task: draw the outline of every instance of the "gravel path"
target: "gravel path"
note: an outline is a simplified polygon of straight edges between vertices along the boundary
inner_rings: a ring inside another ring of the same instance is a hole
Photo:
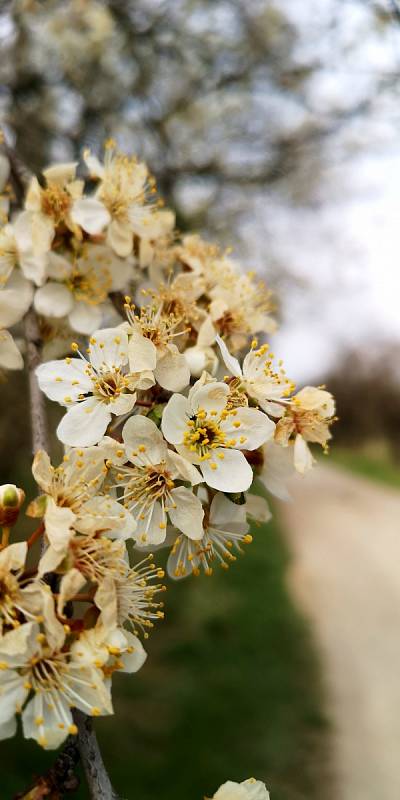
[[[336,800],[400,800],[400,492],[374,483],[337,468],[320,464],[309,477],[295,483],[292,493],[295,502],[279,505],[294,556],[289,581],[296,599],[311,622],[322,654],[330,713],[334,728],[334,769],[337,777]]]

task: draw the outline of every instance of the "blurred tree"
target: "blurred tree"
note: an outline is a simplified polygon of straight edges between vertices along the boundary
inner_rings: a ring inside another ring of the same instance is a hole
[[[51,161],[76,159],[85,145],[99,153],[105,138],[112,136],[122,148],[147,160],[169,202],[177,209],[179,228],[199,228],[224,244],[232,244],[245,264],[267,275],[279,295],[285,295],[285,319],[296,331],[303,319],[315,342],[340,338],[344,326],[334,317],[346,312],[335,300],[355,290],[348,283],[349,271],[368,269],[366,254],[359,245],[364,223],[356,206],[351,221],[347,201],[363,202],[371,187],[366,178],[365,160],[370,161],[369,174],[379,171],[384,157],[398,146],[400,51],[400,26],[391,0],[310,0],[306,3],[290,0],[99,0],[4,0],[0,12],[0,120],[16,140],[20,155],[37,171]],[[319,360],[311,346],[310,362]]]

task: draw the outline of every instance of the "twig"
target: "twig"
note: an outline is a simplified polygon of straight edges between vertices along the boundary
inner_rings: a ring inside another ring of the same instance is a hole
[[[78,728],[78,740],[81,759],[90,793],[91,800],[118,800],[118,795],[115,793],[106,770],[103,763],[96,736],[93,728],[91,719],[81,711],[74,709],[73,716]]]
[[[44,532],[45,528],[43,521],[33,532],[27,541],[27,544],[28,548],[32,547],[35,542],[41,537]]]
[[[36,314],[32,308],[27,313],[24,320],[27,351],[26,357],[28,369],[30,396],[30,404],[32,439],[32,446],[34,454],[41,450],[48,450],[48,437],[45,404],[44,396],[39,387],[36,376],[35,371],[41,362],[40,341],[40,336]]]

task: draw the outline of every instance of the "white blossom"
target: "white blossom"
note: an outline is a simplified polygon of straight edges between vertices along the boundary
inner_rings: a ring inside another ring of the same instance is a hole
[[[266,788],[265,784],[260,781],[253,778],[251,778],[239,783],[228,781],[221,786],[214,795],[212,800],[269,800],[270,796]]]
[[[49,398],[57,401],[68,409],[57,429],[57,435],[64,444],[83,447],[96,444],[102,438],[113,415],[119,416],[129,413],[135,405],[136,395],[134,391],[138,381],[127,371],[128,355],[128,342],[127,333],[110,328],[96,331],[91,338],[88,350],[88,360],[83,356],[48,362],[38,367],[37,374],[40,387]]]
[[[106,303],[110,292],[126,290],[133,275],[133,263],[128,259],[119,259],[109,248],[95,244],[83,245],[81,254],[72,260],[56,253],[50,253],[47,271],[48,281],[35,292],[34,303],[35,309],[44,316],[59,318],[66,317],[71,329],[83,334],[90,334],[100,326],[104,313],[107,309]]]
[[[175,445],[178,452],[191,463],[199,465],[205,482],[212,488],[227,492],[238,492],[247,490],[253,481],[253,472],[242,450],[253,450],[258,448],[274,435],[275,425],[266,414],[258,410],[246,407],[232,408],[228,407],[229,389],[226,383],[211,381],[205,384],[200,379],[190,390],[187,398],[180,394],[173,394],[164,411],[162,421],[162,430],[166,440]]]
[[[214,565],[227,569],[230,563],[234,562],[237,558],[232,551],[243,552],[240,544],[252,542],[252,538],[249,534],[249,525],[247,521],[247,510],[245,505],[239,505],[232,502],[222,494],[216,494],[211,503],[208,516],[201,539],[194,540],[182,534],[177,537],[170,553],[167,566],[169,576],[176,579],[186,577],[192,573],[198,576],[202,568],[206,575],[212,575]]]
[[[254,347],[245,355],[242,368],[239,362],[229,351],[221,337],[217,336],[216,341],[219,346],[224,363],[232,375],[237,379],[238,389],[245,392],[249,397],[254,398],[262,409],[273,416],[280,417],[284,412],[284,405],[278,402],[293,393],[295,386],[287,377],[280,363],[278,371],[273,366],[273,355],[266,344],[258,348],[255,340]]]
[[[124,492],[123,497],[125,505],[136,519],[137,527],[134,536],[138,544],[143,545],[161,544],[165,539],[168,520],[176,527],[194,539],[202,537],[202,521],[204,512],[200,501],[191,490],[182,484],[187,481],[193,486],[199,484],[203,478],[197,469],[178,454],[169,449],[160,431],[151,420],[143,416],[133,416],[125,424],[122,432],[127,464],[119,467],[116,479],[119,487],[123,487]]]
[[[37,624],[29,622],[7,633],[0,639],[0,689],[2,696],[0,707],[0,738],[8,738],[16,733],[16,714],[22,710],[22,725],[25,738],[33,738],[45,749],[56,749],[69,734],[77,734],[77,728],[73,721],[71,708],[76,707],[90,715],[112,714],[111,699],[104,682],[103,672],[95,666],[82,665],[71,650],[64,649],[65,633],[61,634],[58,644],[51,646]]]

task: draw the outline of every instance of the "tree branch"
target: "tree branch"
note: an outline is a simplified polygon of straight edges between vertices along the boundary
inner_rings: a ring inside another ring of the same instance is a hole
[[[75,708],[73,715],[78,728],[78,740],[81,759],[90,794],[91,800],[118,800],[118,796],[113,789],[111,782],[103,762],[96,735],[94,731],[91,718],[79,710]]]
[[[31,428],[32,434],[32,447],[34,455],[39,450],[48,450],[48,436],[45,403],[44,396],[39,387],[35,372],[36,368],[41,363],[40,340],[37,317],[32,307],[27,313],[24,320],[25,334],[27,350],[26,357],[28,371],[30,398]]]
[[[102,758],[91,718],[76,709],[73,714],[78,730],[78,737],[69,737],[63,749],[58,756],[52,769],[35,785],[40,787],[40,781],[46,780],[50,774],[53,785],[59,774],[57,765],[68,764],[68,773],[71,778],[71,765],[76,765],[80,756],[87,780],[91,800],[118,800],[112,786]],[[41,361],[41,340],[36,313],[32,307],[25,316],[24,323],[27,352],[26,357],[29,379],[32,443],[33,454],[42,449],[48,451],[49,447],[46,412],[44,396],[39,387],[35,372]],[[30,176],[24,165],[19,160],[12,149],[3,142],[3,146],[10,163],[10,178],[14,192],[16,204],[20,209],[23,205],[26,183]],[[64,785],[59,787],[62,791],[66,790]],[[33,800],[36,794],[31,794]]]

